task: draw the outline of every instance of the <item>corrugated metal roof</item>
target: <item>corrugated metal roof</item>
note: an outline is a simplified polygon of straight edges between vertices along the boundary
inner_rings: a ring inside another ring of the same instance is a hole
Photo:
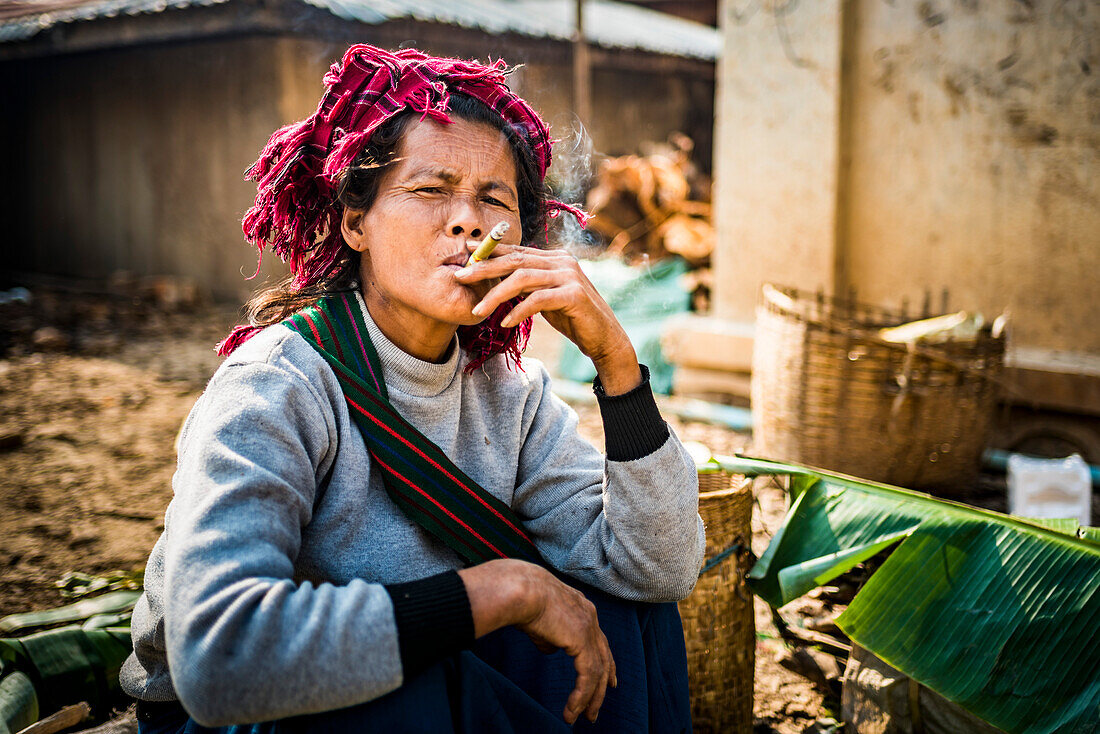
[[[42,31],[59,24],[90,20],[121,15],[135,15],[161,12],[167,9],[222,4],[231,0],[96,0],[92,2],[81,2],[77,0],[26,0],[10,7],[4,17],[0,16],[0,43],[27,40]],[[18,17],[9,17],[20,11]]]
[[[341,18],[371,24],[403,19],[478,29],[493,34],[512,32],[533,37],[569,40],[572,36],[576,0],[300,0]],[[585,0],[585,32],[591,42],[602,47],[628,49],[708,60],[716,60],[721,45],[719,31],[708,26],[613,0]],[[59,0],[22,0],[20,8],[0,16],[0,43],[25,40],[55,25],[115,16],[163,12],[167,9],[222,4],[232,0]]]

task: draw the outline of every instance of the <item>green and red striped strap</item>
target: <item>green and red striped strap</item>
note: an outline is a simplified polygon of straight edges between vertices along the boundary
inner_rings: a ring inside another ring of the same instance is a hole
[[[460,555],[471,565],[499,558],[515,558],[542,564],[541,557],[513,510],[461,471],[437,445],[399,415],[388,399],[379,358],[370,338],[353,293],[343,292],[323,299],[282,322],[302,336],[330,365],[340,384],[352,417],[361,432],[373,462],[380,469],[387,493],[406,515]]]

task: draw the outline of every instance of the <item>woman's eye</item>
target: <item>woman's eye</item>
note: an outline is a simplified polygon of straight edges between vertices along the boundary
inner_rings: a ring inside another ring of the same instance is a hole
[[[500,200],[494,197],[490,196],[484,196],[483,199],[484,202],[493,206],[500,207],[508,208],[506,204]]]
[[[437,194],[443,190],[439,187],[435,186],[422,186],[414,189],[415,193],[428,195]]]

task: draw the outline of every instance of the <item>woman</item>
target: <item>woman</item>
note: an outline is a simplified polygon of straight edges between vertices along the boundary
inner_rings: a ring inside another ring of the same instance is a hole
[[[262,249],[266,243],[290,264],[293,280],[252,300],[252,325],[238,328],[220,347],[226,356],[181,433],[175,495],[146,571],[146,590],[132,618],[135,651],[122,670],[123,688],[137,698],[142,732],[205,730],[202,725],[247,730],[555,731],[604,711],[604,731],[689,729],[682,635],[673,603],[690,592],[701,564],[703,540],[693,464],[657,412],[646,377],[621,326],[569,255],[531,246],[546,237],[546,217],[568,207],[547,199],[543,182],[550,160],[549,130],[535,112],[504,85],[503,63],[487,66],[359,45],[330,70],[317,114],[277,132],[249,174],[260,182],[256,203],[245,218],[245,234]],[[575,415],[552,395],[543,366],[518,356],[537,312],[593,359],[607,442],[607,460],[577,436]],[[471,250],[500,221],[511,226],[490,260],[466,267]]]

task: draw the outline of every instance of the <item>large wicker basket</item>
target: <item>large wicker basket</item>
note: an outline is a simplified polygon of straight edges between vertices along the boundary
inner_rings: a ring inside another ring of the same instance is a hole
[[[873,306],[765,286],[763,303],[758,309],[753,365],[754,452],[762,456],[807,464],[886,483],[951,492],[975,478],[994,414],[1005,348],[1004,337],[993,337],[986,327],[974,339],[915,346],[886,342],[878,336],[878,329],[910,322],[914,316]]]
[[[679,605],[685,633],[694,731],[700,733],[749,734],[753,726],[753,692],[755,637],[752,596],[743,580],[749,564],[750,522],[753,498],[750,479],[715,471],[700,474],[700,514],[706,526],[706,564],[693,593]]]

